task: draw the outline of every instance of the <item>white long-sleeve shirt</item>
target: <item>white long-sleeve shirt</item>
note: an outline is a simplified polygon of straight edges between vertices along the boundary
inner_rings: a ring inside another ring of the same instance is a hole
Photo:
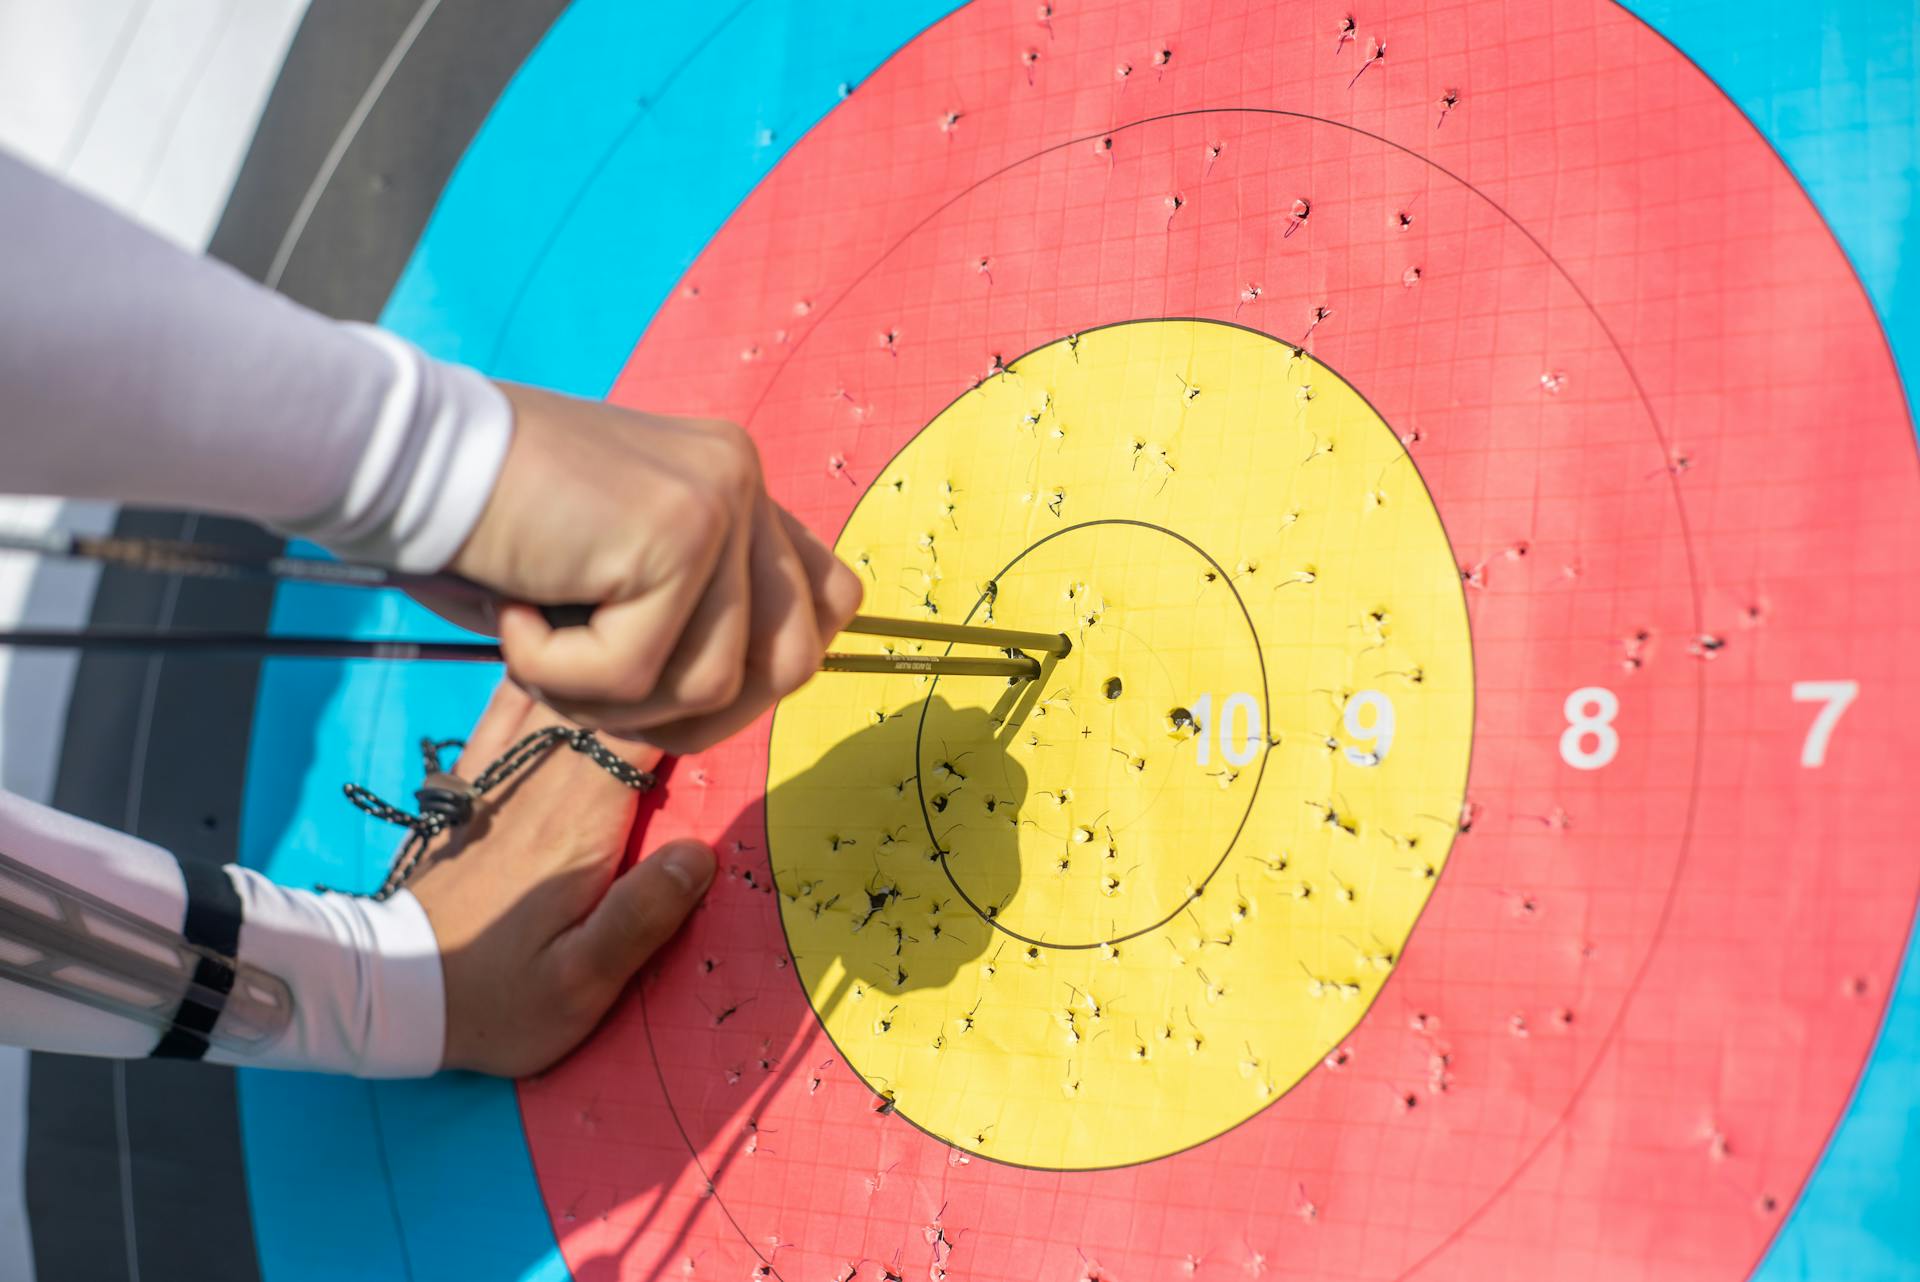
[[[100,499],[237,514],[314,540],[345,556],[414,571],[439,570],[454,556],[479,518],[506,456],[513,416],[500,390],[472,370],[436,361],[391,334],[318,316],[215,262],[188,254],[0,151],[0,492]],[[238,957],[287,981],[294,999],[293,1026],[249,1063],[395,1077],[437,1070],[444,1046],[444,1002],[438,950],[424,909],[405,891],[386,902],[285,889],[246,869],[227,867],[216,897],[241,909]],[[188,926],[189,886],[178,861],[159,847],[0,793],[0,851],[175,932]],[[152,1053],[158,1034],[144,1025],[0,980],[0,1042],[71,1052],[129,1056]]]

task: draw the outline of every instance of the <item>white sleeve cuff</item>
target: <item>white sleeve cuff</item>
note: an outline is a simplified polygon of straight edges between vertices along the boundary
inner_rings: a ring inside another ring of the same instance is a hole
[[[247,963],[288,981],[294,993],[292,1024],[270,1047],[242,1058],[214,1050],[208,1059],[253,1066],[294,1068],[385,1078],[426,1076],[438,1071],[444,1057],[445,1001],[438,942],[425,911],[410,892],[403,891],[385,902],[333,893],[318,894],[280,886],[249,870],[231,867],[230,874],[244,907],[238,955]]]
[[[410,343],[370,326],[349,323],[341,328],[373,346],[392,367],[375,423],[345,490],[328,509],[282,526],[290,532],[313,539],[341,556],[419,573],[439,571],[454,558],[480,519],[504,463],[514,427],[511,406],[496,386],[471,368],[435,360]]]

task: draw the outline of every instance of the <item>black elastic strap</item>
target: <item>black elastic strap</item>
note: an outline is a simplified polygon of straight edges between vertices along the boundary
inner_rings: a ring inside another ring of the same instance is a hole
[[[242,915],[241,900],[225,868],[181,861],[188,899],[182,934],[188,942],[228,960],[237,956]],[[195,967],[194,984],[173,1014],[172,1025],[151,1052],[151,1058],[202,1059],[209,1048],[209,1036],[219,1018],[235,978],[232,962],[202,957]],[[196,994],[208,995],[212,1000],[203,1002]]]

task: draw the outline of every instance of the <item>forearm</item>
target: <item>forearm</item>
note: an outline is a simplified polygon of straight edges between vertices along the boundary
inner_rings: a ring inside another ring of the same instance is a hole
[[[220,264],[185,253],[89,199],[0,152],[0,490],[217,511],[249,517],[314,539],[344,554],[424,572],[449,562],[478,519],[504,460],[512,415],[500,391],[474,371],[430,359],[409,344],[367,327],[337,323],[294,304]]]
[[[440,1067],[445,1042],[445,1003],[439,954],[433,930],[418,902],[405,892],[383,903],[336,894],[317,894],[280,887],[249,870],[228,867],[187,878],[173,856],[155,846],[0,792],[0,853],[204,948],[221,935],[237,960],[284,981],[292,996],[292,1020],[272,1041],[245,1055],[221,1047],[217,1022],[207,1060],[389,1077],[426,1075]],[[0,1042],[53,1051],[120,1057],[146,1056],[164,1043],[169,1053],[197,1057],[196,1039],[0,978]],[[18,940],[2,942],[17,956]]]

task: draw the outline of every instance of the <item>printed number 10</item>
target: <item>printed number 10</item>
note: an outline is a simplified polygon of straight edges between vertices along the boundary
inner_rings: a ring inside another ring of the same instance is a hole
[[[1256,757],[1264,735],[1259,706],[1250,693],[1234,692],[1223,701],[1217,731],[1221,756],[1232,766],[1246,766]],[[1198,735],[1196,760],[1200,766],[1210,764],[1214,735],[1212,712],[1213,695],[1209,693],[1196,698],[1192,711]],[[1244,733],[1236,732],[1235,721],[1244,721]]]

